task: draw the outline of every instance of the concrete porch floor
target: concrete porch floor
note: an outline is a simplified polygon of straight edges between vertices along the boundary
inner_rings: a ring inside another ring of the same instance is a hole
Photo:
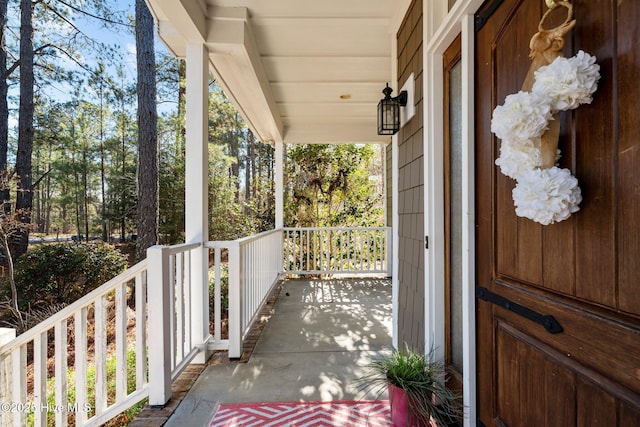
[[[291,401],[324,401],[386,398],[386,394],[380,396],[364,393],[355,381],[363,374],[363,368],[372,357],[391,348],[391,284],[389,280],[374,278],[339,279],[298,279],[285,281],[273,308],[271,316],[261,333],[247,363],[234,361],[206,366],[187,394],[164,425],[169,427],[206,426],[219,403]]]

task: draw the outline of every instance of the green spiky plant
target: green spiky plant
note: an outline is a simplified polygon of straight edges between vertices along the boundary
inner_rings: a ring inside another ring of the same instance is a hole
[[[459,397],[445,386],[446,378],[444,363],[434,360],[433,350],[426,354],[422,354],[406,346],[405,350],[394,350],[389,354],[380,355],[369,363],[365,375],[360,379],[364,388],[379,394],[386,390],[389,383],[405,391],[409,414],[409,418],[419,425],[423,422],[427,425],[425,421],[418,421],[432,419],[439,426],[446,426],[456,422],[462,413],[462,408],[459,402]]]

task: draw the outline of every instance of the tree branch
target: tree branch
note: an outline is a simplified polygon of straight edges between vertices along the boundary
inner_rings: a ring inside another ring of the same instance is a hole
[[[32,188],[36,188],[39,184],[52,170],[50,167],[44,174],[40,177],[32,184]]]
[[[83,14],[87,16],[107,23],[124,26],[128,28],[134,28],[134,25],[118,21],[112,20],[107,18],[92,14],[88,12],[74,6],[62,0],[55,0],[60,3],[77,12]]]

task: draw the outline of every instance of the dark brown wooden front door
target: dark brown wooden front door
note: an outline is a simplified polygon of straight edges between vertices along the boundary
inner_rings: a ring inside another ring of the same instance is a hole
[[[546,9],[544,0],[503,0],[476,34],[476,153],[477,285],[497,295],[496,303],[477,299],[478,417],[484,426],[640,426],[640,2],[633,0],[573,0],[576,24],[565,45],[565,56],[571,56],[581,49],[597,57],[602,76],[593,103],[561,115],[561,167],[569,168],[578,179],[584,196],[579,211],[561,223],[543,226],[515,215],[511,192],[516,182],[502,175],[494,162],[499,155],[499,141],[490,131],[492,110],[509,94],[519,91],[530,64],[529,41]],[[522,306],[542,315],[553,315],[563,330],[559,333],[549,333],[544,326],[512,311]],[[504,308],[505,300],[512,301],[511,310]]]

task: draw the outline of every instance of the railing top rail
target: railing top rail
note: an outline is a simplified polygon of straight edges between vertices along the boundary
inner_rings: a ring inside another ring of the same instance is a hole
[[[205,247],[209,248],[224,247],[228,247],[236,245],[240,245],[248,243],[252,241],[260,239],[274,233],[280,232],[282,231],[281,227],[276,229],[268,230],[255,235],[249,236],[234,240],[218,241],[210,241],[205,243]]]
[[[361,226],[355,227],[286,227],[269,230],[254,235],[241,238],[234,240],[227,240],[209,241],[204,243],[205,248],[227,248],[248,243],[274,233],[284,231],[294,231],[331,230],[354,230],[358,231],[379,230],[389,230],[392,228],[388,226],[373,226],[369,227]]]
[[[188,251],[194,249],[195,249],[201,246],[201,243],[185,243],[181,244],[169,246],[168,247],[168,252],[173,255],[182,252]]]
[[[363,226],[355,226],[353,227],[284,227],[283,230],[286,231],[304,230],[302,231],[315,230],[360,230],[364,231],[369,230],[386,230],[392,228],[388,226],[373,226],[369,227]]]
[[[147,261],[143,260],[84,296],[56,313],[43,322],[35,326],[17,337],[8,343],[0,347],[0,354],[10,351],[30,341],[39,334],[53,327],[55,323],[69,317],[78,310],[90,305],[96,299],[112,291],[118,284],[135,278],[138,273],[146,269],[147,265]]]

